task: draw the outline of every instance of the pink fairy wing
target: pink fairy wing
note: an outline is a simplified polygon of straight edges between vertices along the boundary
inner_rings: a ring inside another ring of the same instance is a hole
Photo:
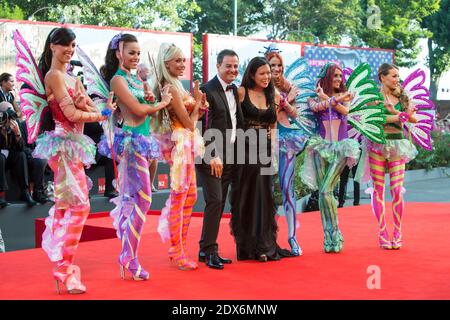
[[[420,110],[434,109],[435,108],[433,103],[430,99],[430,93],[428,89],[424,85],[425,79],[426,79],[424,70],[417,69],[411,73],[405,80],[402,85],[403,89],[404,89],[411,100],[413,105]]]
[[[404,127],[405,135],[411,135],[412,139],[421,147],[427,150],[432,150],[432,145],[431,132],[434,127],[434,123],[435,119],[433,110],[435,107],[430,98],[430,91],[423,85],[426,79],[425,72],[419,68],[412,72],[405,80],[402,84],[402,86],[411,101],[412,105],[416,107],[419,111],[417,111],[414,117],[417,119],[417,123],[407,123]]]
[[[405,135],[407,136],[410,134],[413,140],[421,147],[427,150],[432,150],[431,132],[434,128],[434,116],[432,113],[425,111],[417,111],[414,117],[417,119],[417,123],[409,123],[409,122],[404,125]]]
[[[14,43],[17,50],[16,59],[17,70],[16,73],[16,79],[26,84],[29,88],[22,88],[19,93],[20,99],[20,108],[23,114],[25,115],[28,134],[28,143],[33,143],[39,134],[41,120],[45,109],[48,105],[46,98],[43,78],[38,68],[35,60],[27,44],[17,29],[13,34]]]

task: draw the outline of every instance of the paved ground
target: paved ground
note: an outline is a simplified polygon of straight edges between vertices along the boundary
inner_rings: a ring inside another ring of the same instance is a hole
[[[411,182],[406,183],[404,187],[405,187],[406,191],[405,196],[405,200],[411,202],[450,202],[450,178],[437,178],[439,179],[434,179]],[[366,204],[370,203],[370,196],[361,192],[361,204]],[[347,195],[348,197],[345,206],[349,206],[353,205],[353,194],[349,193]],[[389,188],[387,188],[385,197],[386,201],[391,201],[391,197],[390,195]]]

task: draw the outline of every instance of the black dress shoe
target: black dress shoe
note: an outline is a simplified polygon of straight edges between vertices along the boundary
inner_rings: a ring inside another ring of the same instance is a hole
[[[23,199],[26,203],[28,207],[31,207],[36,205],[37,203],[38,202],[34,201],[30,194],[28,190],[24,190],[22,194],[22,201]]]
[[[206,259],[206,265],[211,268],[216,269],[223,269],[224,267],[220,260],[219,261],[219,257],[216,253],[212,253],[208,255]]]
[[[48,201],[48,199],[44,193],[45,192],[37,190],[33,192],[33,200],[34,200],[39,203],[44,204]]]
[[[232,262],[232,260],[230,259],[221,257],[220,255],[216,253],[217,256],[219,260],[222,264],[231,264]],[[205,252],[201,251],[199,252],[199,256],[198,258],[199,262],[206,262],[206,256]]]
[[[112,198],[118,197],[119,195],[116,191],[112,190],[114,191],[105,191],[104,196],[111,199]]]
[[[200,250],[198,258],[199,262],[206,262],[206,256],[205,252],[201,251]]]
[[[232,260],[227,258],[222,257],[218,255],[217,255],[219,259],[219,261],[223,264],[231,264],[232,262]]]
[[[0,209],[6,208],[5,207],[10,205],[10,203],[8,203],[5,199],[1,198],[0,199]]]

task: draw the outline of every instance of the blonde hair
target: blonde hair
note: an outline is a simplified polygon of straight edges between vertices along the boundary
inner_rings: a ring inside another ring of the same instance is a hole
[[[171,75],[166,67],[166,63],[174,58],[179,55],[184,55],[180,48],[170,43],[162,43],[159,49],[156,64],[156,69],[157,77],[160,78],[155,82],[154,92],[160,97],[160,85],[162,89],[165,84],[169,84],[176,88],[181,94],[185,91],[180,80],[177,78]],[[158,86],[158,80],[160,81]]]

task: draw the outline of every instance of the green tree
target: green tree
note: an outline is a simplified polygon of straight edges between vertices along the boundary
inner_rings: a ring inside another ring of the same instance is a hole
[[[428,48],[429,52],[428,59],[428,67],[429,65],[431,79],[430,84],[430,91],[432,99],[437,99],[437,92],[440,80],[440,78],[445,71],[449,69],[450,63],[450,0],[441,0],[439,11],[436,12],[424,19],[423,26],[433,34],[428,40]]]
[[[51,9],[58,5],[68,5],[75,4],[78,2],[75,0],[58,1],[54,0],[7,0],[10,6],[18,6],[23,12],[23,17],[20,19],[25,19],[29,17],[34,13],[38,11],[33,17],[41,21],[48,21],[48,16],[51,11]]]
[[[42,21],[63,21],[73,23],[108,26],[126,27],[130,28],[137,27],[155,30],[172,31],[176,31],[183,23],[183,15],[189,15],[199,9],[195,1],[189,0],[173,0],[169,1],[159,0],[68,0],[62,1],[48,0],[10,0],[9,3],[14,3],[23,9],[25,16],[29,16],[33,14],[34,19]]]
[[[410,67],[416,64],[417,55],[422,50],[419,46],[419,39],[429,37],[430,33],[421,27],[423,19],[439,9],[439,0],[399,0],[395,1],[387,0],[361,0],[361,7],[364,17],[364,23],[362,27],[357,29],[357,34],[360,39],[370,47],[375,47],[392,49],[396,49],[395,58],[396,63],[400,66]],[[377,21],[378,19],[379,23],[372,23]],[[403,45],[401,49],[399,43]]]
[[[233,1],[221,1],[197,0],[190,2],[195,2],[198,6],[198,10],[192,10],[189,12],[183,12],[180,16],[184,21],[178,31],[194,32],[194,79],[202,80],[202,34],[206,33],[223,34],[233,34]],[[248,35],[261,29],[263,15],[262,14],[264,8],[263,1],[242,1],[238,0],[238,14],[237,18],[238,28],[238,35]]]
[[[24,14],[22,10],[19,6],[15,5],[12,5],[6,1],[5,0],[1,0],[0,3],[0,18],[6,19],[19,20],[23,20],[24,16]]]
[[[62,12],[66,21],[92,25],[111,26],[168,31],[177,31],[183,23],[182,14],[189,14],[198,9],[197,3],[187,0],[173,0],[169,1],[155,0],[83,0],[77,2],[76,5],[68,1],[64,4],[58,5],[48,16],[49,19],[57,21]]]
[[[200,10],[183,16],[185,18],[195,23],[198,27],[198,31],[195,35],[196,39],[201,41],[202,33],[227,34],[233,34],[233,1],[222,1],[200,0],[196,0],[195,3],[199,6]],[[262,22],[264,6],[263,1],[259,0],[251,1],[247,1],[237,0],[238,10],[237,20],[238,28],[238,35],[248,35],[260,30]],[[182,28],[183,31],[189,31],[191,27],[191,23],[185,23]]]
[[[286,0],[279,0],[271,1],[267,0],[265,3],[266,22],[270,25],[272,36],[276,39],[286,39],[294,41],[304,41],[311,42],[314,40],[313,36],[317,36],[323,43],[332,43],[339,44],[344,37],[355,38],[356,30],[361,23],[361,16],[359,0],[320,0],[316,1],[304,0],[298,0],[294,1]]]

